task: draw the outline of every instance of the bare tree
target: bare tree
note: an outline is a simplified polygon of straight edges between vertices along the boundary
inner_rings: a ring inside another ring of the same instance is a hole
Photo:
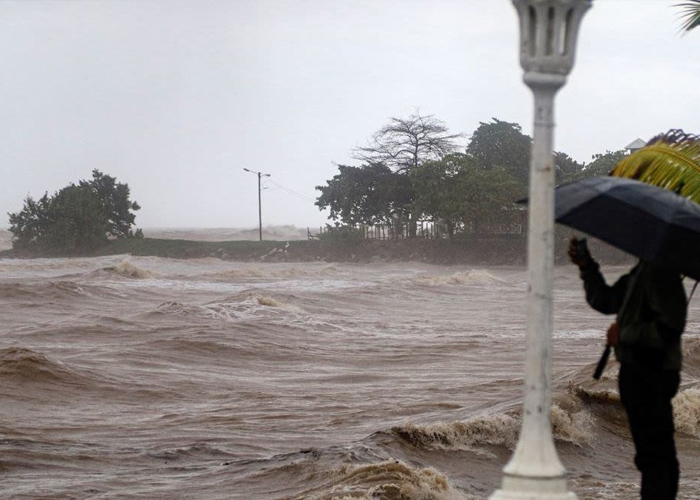
[[[381,163],[396,171],[407,171],[428,160],[439,160],[456,150],[458,146],[456,140],[463,138],[463,134],[450,134],[448,129],[444,123],[433,115],[421,116],[418,111],[407,118],[390,118],[389,123],[373,134],[366,147],[358,147],[352,150],[352,158],[373,164]]]

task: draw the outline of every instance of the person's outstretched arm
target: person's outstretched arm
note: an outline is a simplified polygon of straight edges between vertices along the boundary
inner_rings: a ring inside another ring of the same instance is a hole
[[[586,295],[586,299],[589,305],[596,310],[604,314],[616,314],[619,310],[623,301],[629,277],[628,275],[623,276],[612,286],[608,286],[599,268],[599,264],[594,260],[588,251],[582,252],[576,242],[574,237],[570,242],[568,253],[572,262],[578,266],[580,271],[580,275],[583,281]]]

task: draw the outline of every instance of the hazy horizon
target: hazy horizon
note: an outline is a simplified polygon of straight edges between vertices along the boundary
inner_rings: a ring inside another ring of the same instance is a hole
[[[142,206],[136,217],[137,227],[257,227],[257,179],[242,168],[271,173],[262,195],[263,225],[318,226],[327,220],[314,204],[318,192],[313,189],[337,173],[336,164],[359,164],[350,158],[351,148],[362,144],[392,116],[406,117],[417,109],[445,121],[452,131],[469,134],[492,117],[521,124],[526,134],[532,130],[532,95],[524,85],[518,59],[518,20],[510,1],[481,0],[320,2],[249,1],[29,2],[7,0],[0,3],[0,60],[5,70],[0,86],[0,175],[0,227],[8,227],[6,213],[20,210],[25,196],[39,197],[90,176],[95,167],[130,185],[133,199]],[[587,163],[593,154],[620,149],[638,137],[646,140],[673,127],[700,132],[700,119],[689,102],[700,102],[700,67],[694,63],[700,40],[700,33],[679,34],[678,10],[672,0],[649,1],[597,0],[583,21],[575,69],[557,99],[555,148]]]

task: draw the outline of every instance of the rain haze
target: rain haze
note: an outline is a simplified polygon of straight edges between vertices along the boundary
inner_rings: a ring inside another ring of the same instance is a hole
[[[242,168],[270,173],[263,192],[263,224],[322,225],[327,217],[314,206],[315,188],[337,173],[336,164],[358,164],[348,155],[391,117],[405,117],[417,110],[445,121],[452,131],[469,135],[480,123],[494,117],[519,124],[531,135],[531,94],[522,83],[517,58],[517,16],[507,0],[384,1],[94,1],[90,2],[6,1],[0,2],[0,140],[2,183],[0,189],[0,228],[9,225],[5,213],[19,210],[26,195],[37,197],[89,176],[94,167],[130,185],[133,198],[142,206],[135,221],[139,227],[254,227],[257,223],[257,179]],[[671,127],[697,133],[700,124],[695,103],[700,102],[700,68],[697,64],[698,34],[679,35],[678,13],[670,0],[597,0],[582,25],[576,66],[557,102],[556,149],[588,163],[592,154],[619,149],[638,137],[646,139]]]
[[[0,448],[0,499],[269,500],[476,500],[535,497],[599,500],[639,500],[640,482],[635,451],[653,450],[656,460],[638,459],[675,488],[676,453],[681,469],[678,499],[700,500],[700,310],[697,297],[686,303],[694,283],[679,276],[700,277],[700,207],[700,167],[697,137],[674,133],[666,143],[628,155],[621,149],[674,128],[700,133],[700,28],[681,35],[680,0],[595,0],[583,19],[574,70],[556,98],[556,141],[556,169],[549,163],[550,95],[538,90],[538,145],[531,151],[533,94],[522,82],[517,14],[510,0],[224,0],[0,1]],[[362,164],[358,150],[390,120],[419,114],[449,128],[429,127],[438,162],[416,152],[404,162]],[[572,34],[588,1],[537,3],[521,10],[541,35]],[[554,230],[547,193],[553,179],[573,182],[556,193],[573,191]],[[567,57],[573,39],[540,36],[536,53]],[[640,156],[657,186],[606,175],[615,164],[628,177],[642,177],[634,163]],[[640,396],[620,395],[618,356],[634,370],[622,380]],[[534,157],[534,193],[528,206],[512,203],[527,194],[529,156]],[[620,337],[616,352],[593,380],[600,354]],[[648,251],[669,267],[631,266]],[[314,204],[318,202],[341,216],[343,225],[324,227],[328,215]],[[615,182],[627,196],[583,187]],[[258,174],[262,172],[262,228],[258,227]],[[647,425],[635,434],[637,448],[627,421]]]

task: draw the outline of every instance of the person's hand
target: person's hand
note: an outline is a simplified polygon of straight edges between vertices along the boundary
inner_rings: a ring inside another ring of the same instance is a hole
[[[614,347],[618,346],[619,336],[619,329],[620,331],[619,324],[615,322],[610,325],[607,331],[607,345]]]
[[[580,268],[585,266],[589,264],[592,259],[590,253],[586,252],[581,252],[577,243],[579,241],[575,238],[572,238],[569,243],[568,254],[572,263],[576,265]]]

